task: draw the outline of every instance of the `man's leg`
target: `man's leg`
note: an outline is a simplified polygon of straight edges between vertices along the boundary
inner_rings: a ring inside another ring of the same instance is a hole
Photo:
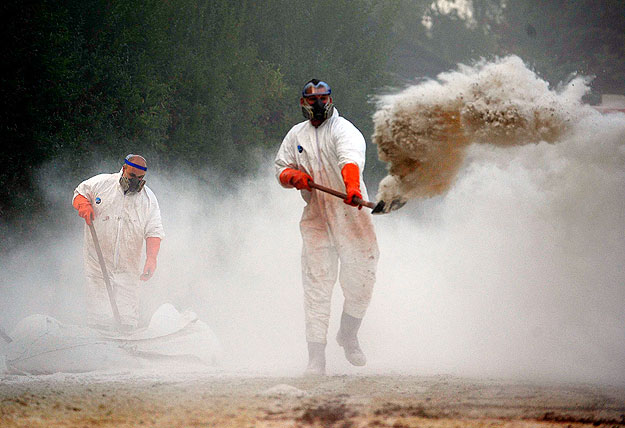
[[[104,281],[101,275],[88,275],[86,283],[86,292],[87,324],[95,328],[108,330],[115,329],[116,325],[109,295]],[[114,299],[120,315],[122,327],[125,331],[136,329],[138,324],[138,294],[139,282],[135,277],[138,275],[126,274],[111,274],[111,286],[113,290]]]
[[[325,224],[302,222],[301,227],[303,241],[302,262],[302,280],[304,291],[304,303],[306,326],[306,338],[308,343],[309,359],[307,373],[321,375],[325,374],[325,347],[330,315],[332,290],[337,278],[338,266],[338,256],[332,245]]]
[[[359,212],[355,217],[351,228],[342,229],[357,233],[346,234],[339,232],[339,251],[341,263],[340,274],[340,281],[345,299],[340,329],[337,335],[337,341],[344,349],[346,358],[352,365],[361,366],[366,365],[366,358],[360,347],[357,335],[362,321],[370,302],[376,278],[377,265],[379,254],[375,233],[369,217],[364,217]]]
[[[132,330],[138,328],[139,314],[139,292],[140,282],[136,273],[118,273],[113,276],[112,286],[114,287],[114,292],[123,328],[127,330]]]
[[[112,330],[115,326],[115,322],[111,306],[106,289],[105,283],[101,275],[97,277],[97,274],[87,275],[85,283],[85,305],[86,309],[87,325],[94,328],[106,330]]]

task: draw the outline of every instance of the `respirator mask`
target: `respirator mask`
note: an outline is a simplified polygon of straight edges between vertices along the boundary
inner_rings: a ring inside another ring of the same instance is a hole
[[[302,105],[302,112],[304,117],[309,120],[314,119],[322,121],[332,116],[334,108],[333,103],[329,102],[324,104],[320,99],[316,99],[315,103],[311,105],[306,102]]]
[[[120,178],[119,182],[121,186],[124,193],[140,192],[143,188],[145,184],[145,180],[140,178],[134,177],[129,178],[122,175]]]
[[[123,174],[123,167],[122,170],[122,174],[119,180],[120,185],[124,193],[139,193],[143,188],[145,184],[145,179],[138,177],[125,177]],[[138,169],[142,171],[147,171],[147,167],[133,163],[129,160],[137,156],[130,154],[125,158],[124,163],[128,165]]]
[[[304,101],[301,107],[303,116],[309,120],[315,119],[323,122],[327,118],[331,117],[334,111],[334,104],[329,100],[325,103],[318,97],[325,95],[329,96],[331,93],[331,89],[328,84],[322,81],[313,80],[305,85],[302,94]],[[306,101],[312,97],[317,98],[312,105]],[[313,88],[321,89],[321,91],[313,92]]]

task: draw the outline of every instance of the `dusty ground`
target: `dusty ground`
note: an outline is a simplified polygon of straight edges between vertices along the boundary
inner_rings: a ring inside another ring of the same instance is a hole
[[[163,376],[127,374],[110,376],[60,375],[32,377],[0,376],[0,427],[127,427],[148,426],[171,427],[334,427],[346,428],[369,427],[579,427],[585,426],[625,427],[625,387],[615,387],[569,384],[534,384],[504,381],[467,379],[445,376],[426,377],[408,376],[331,376],[324,378],[249,377],[219,374],[189,373]]]

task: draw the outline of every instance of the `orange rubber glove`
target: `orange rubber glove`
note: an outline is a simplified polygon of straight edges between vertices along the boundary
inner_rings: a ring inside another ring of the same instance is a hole
[[[94,218],[95,217],[93,208],[91,204],[87,198],[79,194],[73,199],[73,207],[78,210],[78,215],[86,221],[87,225],[91,225]]]
[[[299,190],[305,190],[312,191],[309,184],[309,181],[313,181],[312,177],[306,173],[302,171],[296,169],[290,168],[285,168],[279,177],[281,183],[287,186],[292,186]]]
[[[156,269],[157,263],[157,256],[160,248],[161,238],[155,237],[147,237],[146,240],[146,261],[144,266],[143,273],[140,277],[140,280],[145,281],[149,280],[153,275]]]
[[[345,203],[352,206],[358,206],[358,209],[362,209],[362,205],[356,204],[353,200],[354,197],[359,197],[357,198],[362,199],[362,195],[360,189],[360,175],[359,168],[356,164],[352,163],[348,163],[343,167],[341,172],[346,189],[347,196],[344,200]]]

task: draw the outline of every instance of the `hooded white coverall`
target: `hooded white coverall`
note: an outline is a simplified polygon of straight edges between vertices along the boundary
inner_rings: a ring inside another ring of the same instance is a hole
[[[88,199],[94,210],[95,218],[93,222],[109,275],[122,323],[136,328],[139,318],[139,278],[143,270],[143,249],[145,239],[149,237],[164,238],[164,234],[158,202],[153,192],[146,186],[138,193],[134,192],[124,193],[119,183],[121,172],[97,175],[80,183],[74,192],[74,198],[79,194]],[[98,258],[89,228],[85,223],[84,234],[84,264],[87,278],[86,291],[88,324],[93,325],[112,325],[113,314]]]
[[[343,310],[352,317],[363,318],[370,301],[375,280],[379,252],[370,213],[345,204],[341,199],[317,190],[310,191],[302,190],[301,194],[307,203],[300,222],[300,229],[303,241],[302,260],[302,274],[307,342],[325,343],[330,315],[332,291],[337,278],[339,259],[340,263],[340,282],[345,300]],[[284,168],[294,168],[308,173],[317,184],[343,191],[345,186],[341,173],[342,168],[349,163],[355,163],[360,169],[360,188],[364,199],[368,199],[362,173],[365,163],[365,141],[363,135],[352,123],[341,117],[335,107],[333,115],[316,128],[308,121],[297,124],[285,136],[275,160],[276,175],[278,179]]]

